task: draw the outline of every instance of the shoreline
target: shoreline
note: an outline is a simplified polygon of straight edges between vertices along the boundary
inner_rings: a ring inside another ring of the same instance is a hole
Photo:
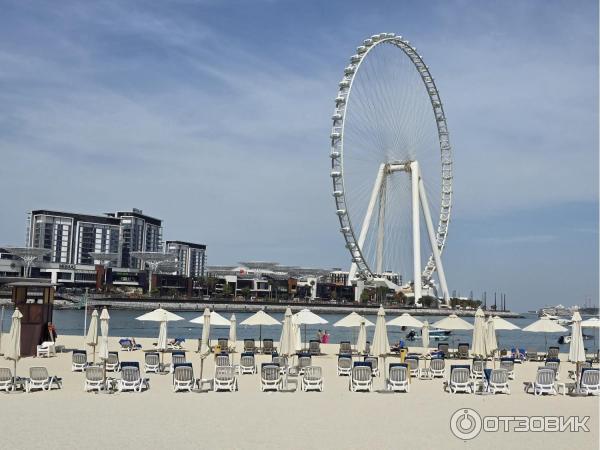
[[[192,302],[188,301],[176,301],[165,299],[159,301],[119,300],[99,299],[89,298],[88,307],[100,307],[105,306],[117,310],[126,310],[149,311],[161,307],[174,311],[202,311],[207,307],[218,312],[230,312],[235,313],[244,312],[253,313],[259,310],[276,313],[284,313],[287,307],[291,308],[293,313],[297,312],[304,308],[308,308],[315,313],[347,314],[354,311],[376,315],[379,306],[354,304],[348,305],[329,305],[304,303],[280,303],[276,304],[268,303],[237,303],[217,301],[211,301],[201,300]],[[406,312],[412,315],[425,316],[446,316],[453,314],[462,317],[474,317],[476,310],[435,309],[431,308],[398,308],[384,307],[386,314],[401,314]],[[57,299],[54,304],[54,309],[68,310],[81,309],[79,305],[68,301]],[[523,314],[510,311],[495,311],[494,315],[505,318],[524,318]],[[0,305],[12,305],[10,299],[0,299]],[[486,309],[485,313],[492,313]]]

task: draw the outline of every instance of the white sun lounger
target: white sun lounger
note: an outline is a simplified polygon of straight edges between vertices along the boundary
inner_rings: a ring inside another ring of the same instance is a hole
[[[314,390],[323,391],[323,382],[322,371],[321,367],[313,366],[309,366],[304,368],[304,374],[302,380],[301,389],[305,391]]]

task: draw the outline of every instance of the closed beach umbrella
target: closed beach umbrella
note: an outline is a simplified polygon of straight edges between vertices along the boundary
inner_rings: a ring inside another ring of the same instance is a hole
[[[358,353],[358,354],[362,354],[366,353],[366,345],[367,341],[366,330],[366,325],[364,321],[363,321],[360,326],[358,334],[358,336],[356,344],[356,349]]]
[[[200,379],[202,383],[203,377],[203,369],[204,359],[209,355],[211,350],[210,345],[210,334],[211,318],[211,314],[209,308],[205,308],[203,316],[203,326],[200,351],[201,365]]]
[[[86,344],[92,348],[93,356],[93,361],[95,364],[95,350],[98,343],[98,313],[95,309],[92,314],[88,330],[86,337]]]
[[[259,310],[254,314],[249,317],[240,323],[240,325],[249,326],[259,326],[259,341],[262,345],[262,326],[269,326],[280,325],[281,323],[277,320],[262,310]]]
[[[109,322],[110,317],[107,308],[103,308],[102,312],[100,316],[100,326],[101,336],[99,350],[99,358],[105,362],[108,358],[108,344]]]
[[[494,356],[496,351],[498,350],[498,346],[495,328],[495,323],[494,319],[490,316],[486,322],[486,348],[487,354],[492,356],[492,360],[495,367],[495,360]]]
[[[230,319],[230,320],[229,341],[233,346],[235,349],[237,338],[237,328],[236,317],[233,313]]]
[[[10,332],[9,331],[8,341],[5,347],[6,348],[4,355],[6,359],[13,360],[14,364],[14,372],[13,376],[16,381],[17,373],[17,362],[21,356],[21,348],[20,344],[21,334],[21,320],[23,316],[19,309],[16,307],[12,316]]]
[[[102,312],[100,316],[100,326],[101,336],[99,350],[99,357],[103,362],[103,379],[106,380],[106,362],[108,358],[108,344],[109,322],[110,317],[107,308],[103,308]]]
[[[354,327],[359,328],[364,321],[365,326],[374,326],[374,323],[373,323],[364,317],[360,315],[355,312],[352,312],[332,325],[335,327],[345,327],[349,328]]]
[[[486,357],[488,352],[486,346],[487,327],[485,320],[485,316],[481,308],[478,308],[476,312],[475,316],[472,340],[472,354],[481,357]]]
[[[384,379],[385,381],[386,374],[385,359],[387,355],[390,351],[390,348],[387,333],[387,328],[385,320],[385,312],[382,306],[380,306],[378,311],[373,341],[373,345],[371,347],[371,351],[373,355],[379,357],[383,357],[384,369]]]
[[[546,316],[544,316],[535,322],[524,328],[523,327],[523,331],[528,332],[540,332],[545,334],[545,344],[547,348],[547,333],[560,333],[568,331],[566,328],[551,320]]]
[[[426,319],[423,323],[421,334],[422,338],[423,352],[428,353],[430,339],[429,332],[430,327],[428,322]]]
[[[387,326],[395,326],[415,328],[422,328],[424,323],[407,313],[403,313],[403,314],[387,322]]]
[[[495,331],[496,330],[504,330],[508,331],[521,329],[518,326],[498,316],[494,316],[493,318]]]
[[[447,330],[473,330],[474,326],[469,323],[455,314],[452,314],[432,324],[432,327]]]
[[[584,345],[581,325],[582,321],[581,314],[577,311],[575,311],[572,317],[572,322],[571,337],[569,353],[569,361],[575,363],[576,363],[577,368],[576,372],[578,373],[579,369],[579,364],[586,361]]]
[[[283,323],[282,332],[280,339],[280,353],[285,356],[293,356],[296,352],[296,338],[292,321],[292,316],[291,309],[287,307],[285,314]]]

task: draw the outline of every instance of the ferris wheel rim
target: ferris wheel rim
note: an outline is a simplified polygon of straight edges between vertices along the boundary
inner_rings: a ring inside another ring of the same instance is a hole
[[[374,274],[364,256],[363,251],[358,244],[355,229],[349,214],[346,196],[344,170],[344,130],[346,118],[346,110],[354,81],[362,63],[373,49],[383,44],[392,44],[404,53],[403,57],[408,57],[419,74],[423,82],[431,103],[437,130],[441,165],[441,201],[435,238],[440,254],[445,250],[452,207],[453,161],[446,117],[440,95],[428,67],[409,41],[392,33],[380,33],[364,40],[362,45],[357,48],[357,53],[350,58],[350,65],[345,68],[335,101],[336,106],[332,121],[330,154],[331,162],[331,174],[336,210],[340,224],[340,229],[352,258],[352,263],[356,264],[358,277],[364,279],[374,278]],[[429,282],[437,266],[431,253],[421,275],[423,281]]]

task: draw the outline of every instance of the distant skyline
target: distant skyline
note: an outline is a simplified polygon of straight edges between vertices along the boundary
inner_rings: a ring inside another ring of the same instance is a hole
[[[506,293],[509,308],[522,311],[548,304],[598,302],[598,118],[598,3],[594,1],[381,1],[366,8],[364,2],[175,0],[162,2],[140,1],[50,2],[0,0],[0,244],[24,245],[26,212],[41,208],[90,213],[138,208],[165,221],[164,238],[207,243],[208,264],[227,264],[247,260],[274,260],[286,265],[349,267],[330,191],[329,131],[338,81],[357,45],[373,33],[392,32],[406,36],[420,51],[434,76],[446,110],[455,161],[455,204],[444,260],[450,290],[466,296],[487,291],[489,305],[494,291]]]

